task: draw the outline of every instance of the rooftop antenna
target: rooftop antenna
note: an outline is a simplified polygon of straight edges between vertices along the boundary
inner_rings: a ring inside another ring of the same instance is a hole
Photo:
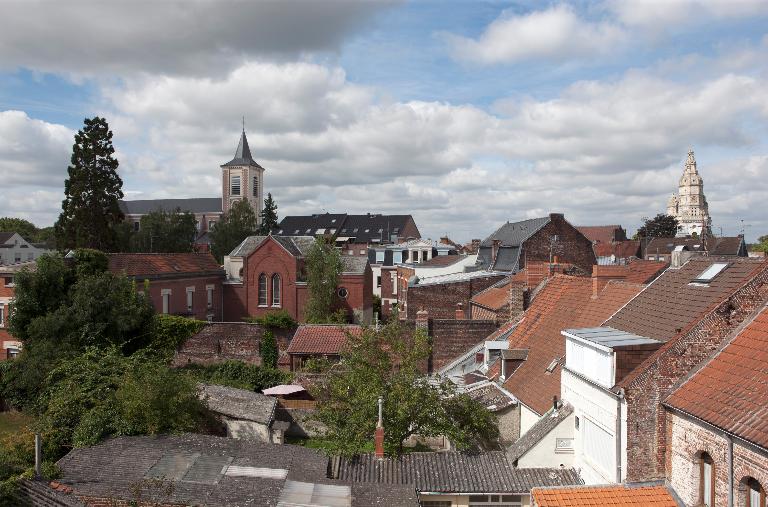
[[[242,129],[244,133],[245,131],[245,118],[246,117],[242,116]]]

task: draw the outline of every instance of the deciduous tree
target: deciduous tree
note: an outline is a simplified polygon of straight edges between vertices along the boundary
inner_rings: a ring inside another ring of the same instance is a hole
[[[114,251],[118,245],[114,227],[123,220],[118,201],[123,198],[122,181],[117,172],[118,162],[113,156],[112,133],[105,119],[97,116],[91,119],[85,119],[84,126],[76,135],[70,165],[68,169],[68,177],[65,181],[65,198],[62,204],[62,211],[55,226],[58,249],[85,248],[93,248],[105,251]]]
[[[308,298],[305,308],[304,316],[306,321],[312,323],[327,323],[338,322],[338,314],[333,313],[334,305],[337,299],[336,290],[339,283],[343,267],[340,254],[331,241],[319,236],[312,246],[305,260],[305,266],[307,277]]]
[[[213,254],[219,262],[223,262],[223,257],[227,255],[248,236],[256,234],[257,228],[257,220],[256,215],[247,200],[243,199],[234,203],[227,214],[215,225],[210,233],[211,239],[211,250]]]
[[[132,234],[131,241],[131,249],[135,252],[164,253],[185,252],[192,252],[197,233],[196,217],[190,212],[183,212],[178,208],[170,212],[162,211],[153,211],[141,217],[139,231]]]
[[[663,214],[659,214],[655,217],[650,219],[645,219],[644,225],[639,228],[637,232],[637,237],[641,238],[666,237],[675,237],[678,231],[678,222],[676,218],[670,215]]]

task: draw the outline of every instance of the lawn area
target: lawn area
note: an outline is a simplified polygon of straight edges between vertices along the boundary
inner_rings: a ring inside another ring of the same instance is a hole
[[[11,411],[9,412],[0,412],[0,438],[2,438],[9,434],[16,432],[33,421],[33,418],[20,412]]]

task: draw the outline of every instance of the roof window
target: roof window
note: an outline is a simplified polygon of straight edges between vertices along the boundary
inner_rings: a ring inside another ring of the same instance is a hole
[[[300,231],[299,229],[296,229],[294,233],[294,235],[298,235]]]
[[[710,266],[696,278],[691,283],[709,283],[721,272],[728,266],[728,263],[715,263]]]
[[[546,372],[549,373],[553,373],[556,368],[559,362],[557,358],[555,359],[552,360],[552,361],[546,369]]]

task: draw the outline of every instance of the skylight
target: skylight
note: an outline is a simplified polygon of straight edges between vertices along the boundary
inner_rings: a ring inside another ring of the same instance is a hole
[[[711,281],[721,272],[728,266],[728,263],[715,263],[711,265],[695,279],[692,281],[695,283],[708,283]]]

